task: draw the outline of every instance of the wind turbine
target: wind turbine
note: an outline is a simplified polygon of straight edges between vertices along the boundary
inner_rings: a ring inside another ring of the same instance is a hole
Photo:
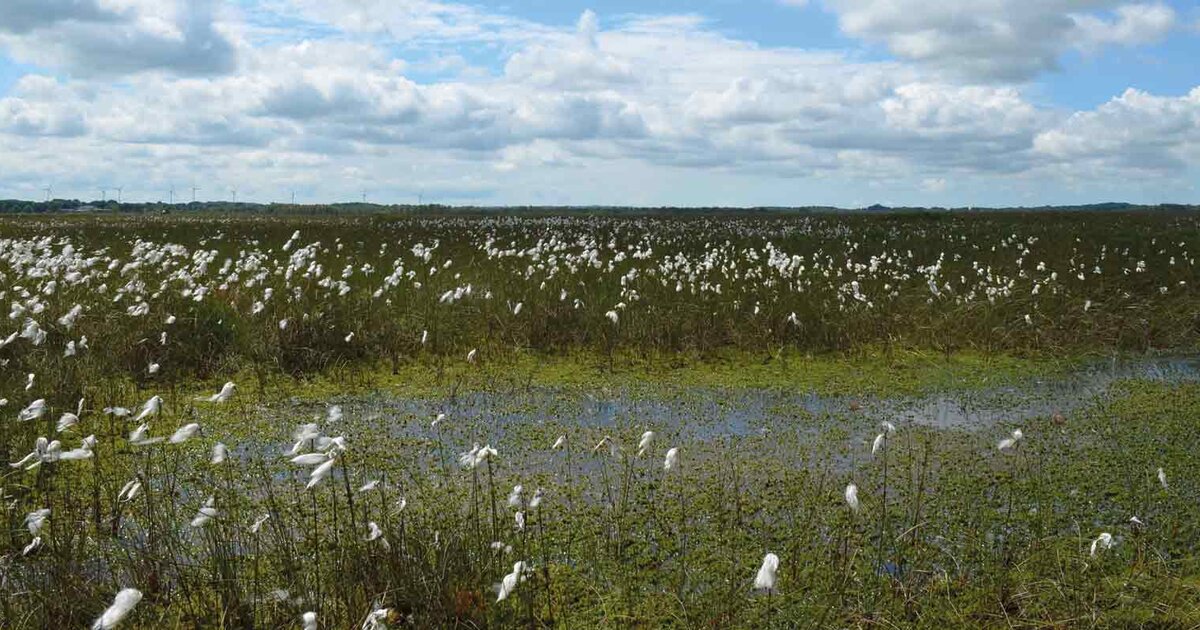
[[[49,202],[51,200],[52,190],[52,185],[47,185],[47,187],[43,189],[46,194],[45,202]]]
[[[102,196],[101,194],[102,203],[107,201],[107,189],[103,188],[101,190]]]
[[[236,187],[232,188],[231,187],[232,199],[232,203],[236,204],[237,202],[237,193],[238,189]]]
[[[191,186],[192,198],[191,200],[193,204],[194,203],[196,202],[196,193],[199,189],[193,184],[192,188]]]
[[[172,184],[169,190],[169,202],[172,206],[174,204],[175,190],[174,184],[173,186]]]
[[[121,203],[121,199],[122,187],[116,187],[117,195],[117,200],[118,204]]]
[[[294,189],[292,190],[291,191],[291,205],[295,205],[296,201],[296,194]]]

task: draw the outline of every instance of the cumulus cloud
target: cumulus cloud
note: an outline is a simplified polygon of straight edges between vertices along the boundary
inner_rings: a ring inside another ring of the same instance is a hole
[[[558,32],[538,23],[484,10],[466,3],[444,2],[433,0],[286,0],[285,5],[289,14],[295,12],[314,23],[331,25],[350,33],[384,36],[393,41],[424,43],[473,41],[494,43],[529,42]]]
[[[83,135],[88,130],[84,110],[80,105],[83,100],[78,92],[61,84],[53,78],[37,75],[26,75],[16,83],[12,96],[0,99],[0,130],[19,136],[54,136],[73,137]]]
[[[6,3],[0,25],[0,49],[5,49],[15,58],[31,65],[48,68],[60,68],[74,75],[114,77],[144,71],[159,70],[185,75],[212,75],[231,72],[236,66],[236,47],[231,38],[216,26],[214,3],[209,0],[13,0]]]
[[[39,28],[49,27],[66,22],[101,23],[117,22],[120,17],[112,10],[101,6],[97,0],[9,0],[5,5],[4,21],[0,21],[0,32],[24,34]]]
[[[1164,4],[1120,4],[1114,0],[1001,0],[961,2],[928,2],[924,0],[827,0],[827,5],[838,14],[841,29],[849,35],[882,44],[899,57],[925,63],[962,77],[992,81],[1021,81],[1056,67],[1059,58],[1068,48],[1092,48],[1112,44],[1128,45],[1156,41],[1173,27],[1175,19],[1174,10]],[[1115,16],[1105,15],[1114,8]]]
[[[1058,163],[1072,165],[1080,169],[1139,171],[1182,170],[1200,158],[1200,87],[1181,97],[1156,96],[1139,90],[1130,89],[1092,111],[1075,113],[1061,124],[1037,134],[1034,144],[1037,153]]]
[[[1144,44],[1157,41],[1164,37],[1175,25],[1176,13],[1171,7],[1163,4],[1132,4],[1118,7],[1112,20],[1096,15],[1080,15],[1074,16],[1077,44],[1086,49],[1096,49],[1108,44],[1131,45]]]
[[[576,34],[572,37],[558,37],[553,44],[534,44],[512,55],[505,66],[505,75],[513,80],[533,84],[538,86],[566,90],[582,90],[608,87],[614,84],[629,83],[637,80],[632,66],[625,60],[603,51],[598,43],[599,23],[595,13],[589,10],[583,13],[578,22]]]

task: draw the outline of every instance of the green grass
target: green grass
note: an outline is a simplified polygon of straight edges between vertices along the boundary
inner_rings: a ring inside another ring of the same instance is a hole
[[[593,353],[545,356],[526,352],[505,354],[476,365],[452,364],[439,367],[435,362],[415,361],[396,365],[356,366],[298,378],[273,374],[259,383],[250,369],[231,377],[261,396],[274,399],[296,396],[318,400],[377,392],[414,397],[438,396],[453,386],[469,391],[511,391],[529,387],[574,390],[649,390],[693,388],[749,388],[809,391],[822,396],[900,397],[1022,384],[1032,379],[1062,376],[1097,359],[1085,357],[1059,358],[959,353],[945,355],[916,351],[885,353],[873,350],[849,356],[840,354],[806,355],[788,351],[766,357],[733,350],[699,356],[673,355],[607,357]],[[186,390],[197,394],[218,390],[223,380],[189,384]]]

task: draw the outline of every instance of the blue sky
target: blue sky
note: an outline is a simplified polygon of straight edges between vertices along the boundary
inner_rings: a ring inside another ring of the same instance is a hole
[[[511,204],[752,205],[1030,205],[1108,201],[1200,203],[1200,74],[1200,10],[1191,2],[1088,0],[964,0],[951,4],[923,0],[575,1],[452,2],[427,0],[9,0],[0,21],[0,197],[41,198],[49,185],[57,196],[92,198],[120,186],[126,200],[188,199],[195,184],[198,199],[238,199],[322,202],[368,198],[376,201]]]

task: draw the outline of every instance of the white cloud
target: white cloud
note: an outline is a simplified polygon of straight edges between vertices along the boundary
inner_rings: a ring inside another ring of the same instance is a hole
[[[1181,171],[1200,160],[1200,86],[1181,97],[1162,97],[1131,89],[1092,111],[1076,113],[1059,125],[1039,133],[1034,142],[1035,151],[1058,164],[1094,172],[1128,172]]]
[[[838,14],[841,29],[849,35],[885,45],[890,52],[902,58],[925,63],[958,76],[981,80],[998,81],[1026,80],[1044,71],[1054,69],[1061,54],[1072,47],[1092,48],[1109,44],[1129,45],[1155,41],[1165,35],[1174,24],[1175,13],[1164,4],[1120,4],[1115,0],[975,0],[949,2],[929,2],[925,0],[826,0],[826,4]],[[1116,9],[1115,18],[1108,18],[1101,12]]]
[[[80,136],[87,132],[87,123],[83,108],[79,106],[79,95],[52,78],[38,75],[26,75],[17,82],[13,90],[13,96],[0,99],[0,130],[19,136]]]
[[[922,189],[931,193],[940,193],[945,191],[948,185],[945,178],[927,178],[922,181]]]
[[[1160,40],[1175,26],[1176,13],[1171,7],[1161,4],[1132,4],[1118,7],[1114,18],[1110,20],[1094,15],[1074,16],[1076,35],[1080,46],[1089,49],[1095,49],[1109,44],[1132,45],[1151,43]]]
[[[1029,132],[1039,116],[1033,106],[1024,100],[1016,89],[979,86],[960,87],[933,83],[913,83],[897,87],[894,95],[882,101],[881,105],[891,126],[898,129],[942,135],[1002,136]]]
[[[495,43],[536,41],[541,36],[557,32],[537,23],[497,13],[492,13],[468,4],[430,0],[276,0],[280,13],[297,13],[312,21],[331,25],[350,33],[384,36],[397,42],[480,41]]]
[[[35,66],[62,69],[77,76],[118,76],[140,71],[159,70],[185,75],[214,75],[232,71],[236,64],[236,44],[216,26],[213,0],[8,0],[5,7],[5,17],[0,20],[0,49],[6,49],[16,59]]]
[[[634,70],[628,62],[602,50],[598,42],[599,28],[597,15],[588,9],[579,20],[574,37],[557,37],[552,44],[533,44],[511,56],[505,67],[505,74],[508,78],[542,87],[566,90],[592,89],[636,81]]]

